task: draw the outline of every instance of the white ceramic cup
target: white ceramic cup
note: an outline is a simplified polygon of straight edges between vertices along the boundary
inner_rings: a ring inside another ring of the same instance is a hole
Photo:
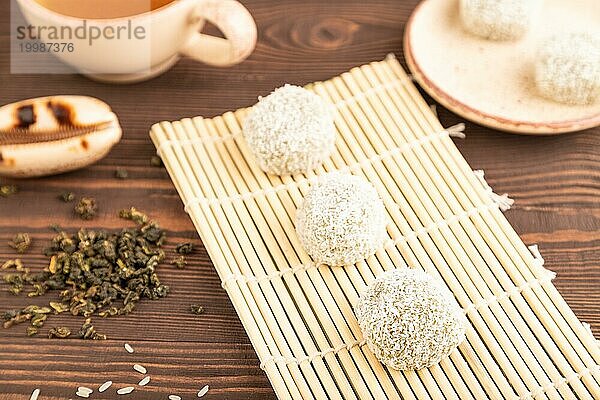
[[[143,27],[146,36],[144,40],[134,37],[122,37],[117,40],[109,35],[104,35],[90,43],[90,38],[61,37],[60,41],[73,43],[74,52],[63,51],[55,53],[61,60],[90,78],[102,81],[121,83],[130,83],[149,79],[166,71],[178,61],[181,56],[187,56],[199,61],[216,66],[229,66],[240,62],[250,55],[256,45],[257,35],[256,25],[251,15],[243,5],[234,0],[176,0],[155,10],[131,16],[109,19],[86,19],[64,15],[45,8],[34,0],[17,0],[21,10],[28,23],[37,27],[67,27],[73,30],[86,24],[86,29],[115,32],[121,27],[124,33],[128,27]],[[205,22],[209,21],[221,30],[226,39],[199,33]],[[50,29],[46,29],[38,35],[41,42],[50,43],[56,40],[49,37]]]

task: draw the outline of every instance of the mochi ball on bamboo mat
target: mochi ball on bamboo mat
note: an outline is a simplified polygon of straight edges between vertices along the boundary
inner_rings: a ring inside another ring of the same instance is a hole
[[[296,228],[300,241],[308,253],[316,262],[334,266],[350,265],[367,258],[383,247],[388,237],[386,228],[387,218],[384,204],[373,185],[361,177],[337,172],[323,175],[310,188],[296,214]]]
[[[467,324],[467,320],[453,295],[442,282],[435,279],[423,271],[407,268],[400,268],[383,273],[362,293],[355,308],[355,313],[364,337],[369,348],[382,363],[397,370],[416,370],[434,365],[447,356],[464,340]]]
[[[460,0],[460,17],[465,30],[477,36],[491,40],[514,40],[522,37],[530,28],[534,21],[534,17],[540,4],[540,0]]]
[[[335,143],[334,107],[315,94],[301,87],[287,84],[263,98],[259,98],[259,102],[254,106],[246,118],[243,125],[243,134],[251,150],[263,171],[271,174],[286,175],[305,172],[316,168],[333,152]]]
[[[540,95],[554,101],[575,105],[592,104],[600,95],[600,37],[585,33],[573,33],[568,35],[555,36],[545,41],[540,48],[535,64],[535,84]]]

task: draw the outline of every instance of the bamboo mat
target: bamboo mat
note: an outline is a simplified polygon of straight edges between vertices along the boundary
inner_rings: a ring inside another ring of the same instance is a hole
[[[284,177],[264,175],[253,159],[241,135],[241,124],[248,110],[240,110],[209,119],[200,117],[156,124],[150,133],[261,361],[279,399],[477,399],[491,398],[500,399],[600,399],[600,348],[589,330],[579,321],[552,284],[553,273],[545,269],[537,248],[525,246],[501,212],[511,204],[507,198],[493,194],[480,172],[472,171],[453,143],[450,136],[460,136],[461,126],[444,129],[393,55],[382,61],[365,65],[327,81],[312,84],[307,87],[337,106],[337,149],[321,168],[306,175]],[[418,371],[398,372],[382,366],[364,343],[353,310],[360,292],[382,271],[402,267],[421,268],[443,280],[456,297],[471,323],[464,343],[439,365]],[[332,170],[345,170],[368,178],[381,194],[392,222],[389,226],[390,244],[365,261],[342,269],[315,265],[299,243],[294,226],[296,210],[316,176]]]

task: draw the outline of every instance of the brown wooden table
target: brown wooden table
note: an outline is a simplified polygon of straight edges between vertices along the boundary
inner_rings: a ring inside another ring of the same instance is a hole
[[[41,268],[48,260],[40,254],[52,235],[47,225],[57,223],[72,232],[81,226],[116,229],[124,225],[115,215],[117,210],[134,205],[162,223],[169,233],[168,251],[179,241],[193,239],[198,245],[185,270],[163,265],[161,274],[173,290],[167,298],[157,302],[143,301],[135,313],[127,317],[95,320],[98,330],[109,334],[110,341],[46,340],[43,333],[34,338],[25,337],[24,326],[0,331],[0,399],[27,399],[34,388],[41,388],[41,399],[72,399],[78,384],[96,388],[109,378],[117,385],[135,384],[142,377],[130,368],[134,362],[146,365],[152,378],[151,385],[128,396],[132,399],[162,399],[172,393],[191,399],[204,384],[210,384],[209,399],[271,399],[275,396],[229,300],[165,170],[148,164],[155,151],[147,132],[153,122],[198,115],[211,116],[254,103],[257,97],[286,82],[301,84],[325,79],[361,64],[382,59],[389,51],[401,56],[403,27],[417,1],[297,1],[253,0],[244,2],[256,18],[261,34],[256,52],[244,64],[228,69],[216,69],[184,59],[168,73],[147,83],[120,87],[96,83],[79,76],[10,76],[8,0],[0,4],[0,104],[30,97],[57,94],[79,94],[95,96],[109,102],[120,117],[125,136],[106,159],[86,169],[54,177],[16,182],[21,191],[11,198],[0,198],[0,261],[15,256],[6,243],[16,232],[29,231],[34,241],[32,249],[23,258],[29,266]],[[527,244],[538,243],[548,267],[558,273],[555,284],[581,320],[589,322],[596,334],[600,329],[600,128],[580,133],[554,137],[529,137],[504,134],[467,123],[467,139],[457,144],[473,168],[485,169],[487,179],[498,193],[508,192],[517,202],[506,215]],[[98,218],[85,224],[72,216],[72,205],[60,202],[56,196],[65,190],[96,197],[102,209]],[[28,298],[9,295],[4,284],[0,284],[0,311],[28,304]],[[462,119],[438,106],[440,118],[446,126]],[[76,329],[83,318],[60,317],[55,320]],[[113,178],[116,167],[126,168],[131,176],[127,182]],[[190,303],[202,303],[207,313],[198,317],[189,312]],[[133,355],[124,352],[123,342],[129,342],[137,349]],[[112,394],[93,398],[115,398]]]

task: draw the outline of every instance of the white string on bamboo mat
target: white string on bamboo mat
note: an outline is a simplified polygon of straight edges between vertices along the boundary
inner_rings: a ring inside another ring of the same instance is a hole
[[[538,396],[543,394],[550,390],[550,389],[557,388],[557,389],[566,384],[572,383],[579,380],[584,376],[588,374],[593,374],[600,371],[600,365],[597,364],[589,368],[585,368],[579,371],[574,373],[567,377],[562,377],[557,380],[541,386],[534,390],[519,397],[519,400],[526,400],[533,399]]]
[[[331,104],[337,108],[346,107],[357,102],[380,92],[402,87],[408,83],[414,81],[414,77],[410,74],[407,79],[394,79],[388,82],[378,84],[364,91],[352,96]],[[178,146],[194,144],[222,143],[236,138],[242,136],[242,131],[237,132],[222,136],[210,136],[199,138],[175,140],[177,139],[169,139],[161,142],[157,148],[157,155],[162,157],[162,149],[167,146]]]
[[[447,226],[454,222],[461,222],[475,215],[492,209],[499,208],[498,203],[491,203],[487,205],[481,205],[451,216],[445,219],[417,229],[406,234],[399,236],[395,239],[390,239],[383,247],[384,250],[390,250],[399,244],[408,242],[411,239],[418,239],[420,236],[429,234],[431,232]],[[249,275],[245,274],[232,273],[226,276],[222,281],[222,287],[226,289],[227,285],[234,281],[242,283],[260,283],[269,281],[274,279],[281,278],[286,275],[292,275],[319,266],[315,263],[309,263],[291,267],[285,268],[278,271],[260,276]]]
[[[366,343],[365,338],[347,343],[343,343],[337,346],[326,349],[312,354],[299,357],[271,356],[266,357],[260,364],[260,368],[264,370],[269,363],[277,363],[294,364],[299,365],[308,362],[310,363],[317,359],[323,358],[329,354],[337,354],[344,350],[349,351],[356,347],[363,347]],[[463,309],[465,315],[489,306],[494,303],[510,298],[523,292],[524,290],[550,282],[555,278],[555,273],[549,273],[542,277],[528,281],[519,286],[516,286],[509,290],[497,295],[486,298],[476,303],[473,303]]]
[[[399,146],[357,162],[348,165],[335,171],[340,172],[355,172],[374,163],[394,156],[431,141],[431,140],[444,137],[452,137],[465,138],[464,132],[465,126],[462,122],[442,131],[431,134],[415,140],[404,143]],[[209,198],[201,196],[192,198],[188,200],[184,203],[184,210],[188,212],[190,206],[194,204],[217,205],[227,204],[237,200],[244,201],[249,200],[255,197],[264,196],[299,187],[300,184],[307,183],[311,183],[319,179],[320,175],[316,175],[309,178],[305,177],[288,183],[235,195]]]
[[[522,293],[526,289],[532,288],[538,286],[551,281],[557,276],[554,272],[548,271],[546,275],[541,278],[536,279],[529,281],[527,281],[520,286],[516,286],[496,296],[490,296],[489,298],[485,298],[480,302],[476,304],[472,304],[465,308],[463,311],[467,314],[476,310],[485,305],[489,306],[491,304],[500,302],[501,300],[508,299],[516,295]]]
[[[482,184],[484,188],[489,194],[500,206],[501,211],[505,212],[511,208],[515,201],[505,193],[501,195],[495,193],[485,178],[485,172],[482,170],[474,170],[473,172]]]

